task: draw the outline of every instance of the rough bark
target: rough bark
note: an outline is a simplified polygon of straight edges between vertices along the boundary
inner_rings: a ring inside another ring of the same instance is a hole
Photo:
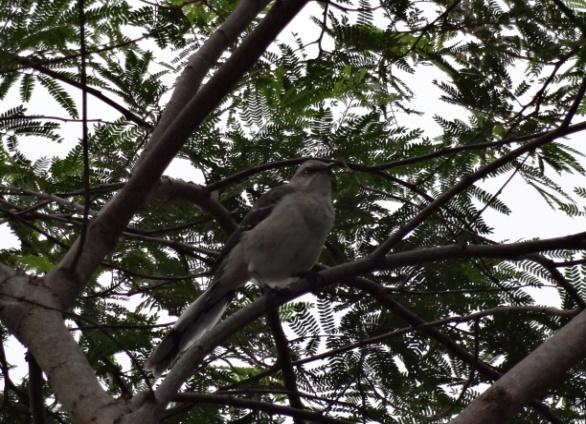
[[[110,424],[127,409],[122,402],[114,400],[101,386],[96,378],[95,373],[64,324],[59,301],[46,286],[43,280],[17,273],[0,264],[0,288],[1,292],[0,317],[11,333],[15,335],[35,356],[39,365],[48,376],[48,380],[64,409],[70,413],[74,422],[81,423]]]

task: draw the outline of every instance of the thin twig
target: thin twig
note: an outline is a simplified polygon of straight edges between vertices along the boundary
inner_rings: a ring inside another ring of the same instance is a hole
[[[481,167],[474,172],[463,176],[460,180],[430,203],[415,216],[410,220],[402,225],[387,238],[371,255],[373,259],[378,259],[382,257],[392,249],[396,243],[400,241],[430,216],[432,215],[455,196],[468,188],[477,181],[485,177],[516,158],[529,151],[533,150],[558,138],[566,135],[569,128],[569,121],[577,109],[579,102],[574,102],[567,115],[563,123],[557,128],[509,152],[489,163]],[[586,89],[586,78],[577,94],[576,99],[581,99]],[[583,128],[580,126],[581,129],[586,129],[586,122]]]
[[[558,262],[553,262],[554,267],[567,267],[586,264],[586,259],[576,259],[578,260],[573,260]]]
[[[479,359],[480,347],[479,320],[477,317],[474,322],[474,363],[470,366],[470,370],[469,375],[466,381],[462,387],[458,396],[454,402],[444,411],[429,417],[426,417],[427,420],[433,421],[449,417],[460,402],[464,396],[466,392],[473,382],[476,372]]]
[[[262,387],[258,388],[254,387],[247,387],[244,389],[218,390],[215,394],[226,394],[224,395],[242,394],[246,395],[251,393],[282,394],[289,394],[290,392],[281,388],[272,388]],[[329,402],[331,399],[327,397],[314,395],[309,393],[298,392],[301,397],[313,400],[320,402]],[[338,404],[346,407],[359,409],[355,404],[348,402],[338,401]]]
[[[273,307],[269,306],[266,316],[267,321],[272,332],[278,357],[277,362],[282,371],[284,385],[287,390],[290,403],[293,408],[300,409],[305,409],[300,397],[295,374],[293,367],[287,339],[282,327],[278,314],[278,307]],[[304,422],[295,418],[296,423],[301,424]],[[270,302],[271,296],[269,292],[267,298]]]
[[[523,160],[519,163],[518,163],[514,170],[511,174],[507,179],[499,188],[489,199],[484,205],[472,218],[468,223],[469,225],[473,225],[482,215],[488,208],[502,193],[507,186],[514,178],[520,170],[526,161],[529,157],[528,153]]]
[[[0,68],[0,74],[16,71],[31,67],[33,64],[45,66],[62,62],[65,62],[80,57],[81,52],[76,52],[71,54],[53,58],[47,58],[39,59],[35,57],[31,57],[23,58],[30,64],[26,65],[22,65],[12,68]],[[86,56],[97,53],[103,53],[118,48],[127,46],[131,44],[134,44],[142,40],[150,37],[160,29],[156,28],[149,32],[144,34],[141,36],[134,39],[123,41],[119,43],[107,45],[91,49],[87,49]]]
[[[88,140],[87,105],[87,85],[86,62],[85,16],[84,5],[84,0],[78,0],[79,16],[80,46],[80,77],[82,96],[82,146],[83,168],[84,203],[83,216],[83,220],[79,243],[76,254],[71,264],[71,271],[75,272],[79,259],[83,251],[87,236],[87,231],[91,204],[90,189],[90,169]]]
[[[579,309],[565,310],[542,306],[501,306],[461,316],[456,316],[424,322],[420,324],[391,331],[367,338],[315,355],[297,360],[292,363],[295,365],[300,365],[320,360],[352,350],[361,347],[380,342],[388,338],[397,336],[416,331],[420,331],[426,328],[442,326],[447,324],[467,322],[473,320],[477,320],[483,317],[502,314],[516,313],[539,314],[564,317],[572,317],[579,313]]]
[[[27,115],[20,113],[22,114],[17,114],[13,115],[0,117],[0,121],[8,121],[23,118],[28,119],[51,120],[56,120],[64,122],[75,123],[84,122],[84,119],[77,119],[60,117],[56,116],[40,115]],[[101,119],[86,119],[85,122],[91,122],[107,124],[112,124],[112,121],[108,121]]]
[[[354,277],[350,282],[356,287],[372,295],[378,301],[390,309],[391,311],[402,319],[414,326],[423,325],[427,322],[406,307],[398,302],[391,296],[378,284],[362,277]],[[421,330],[427,335],[440,343],[452,354],[464,362],[470,365],[476,363],[477,370],[484,375],[495,380],[499,379],[503,375],[497,369],[481,361],[476,361],[473,356],[455,342],[448,336],[432,327],[428,327]],[[553,423],[562,424],[562,422],[551,410],[548,406],[537,400],[532,400],[531,405],[541,414]]]
[[[86,91],[93,96],[99,99],[121,113],[125,118],[137,124],[143,128],[148,130],[152,129],[152,125],[140,117],[135,114],[125,107],[106,96],[101,91],[86,85]],[[47,67],[30,62],[27,58],[16,57],[15,60],[22,64],[30,67],[40,72],[41,73],[56,79],[77,88],[82,89],[84,85],[77,81],[66,76]]]
[[[298,409],[265,402],[260,402],[247,399],[242,399],[224,395],[217,395],[194,393],[181,393],[175,396],[174,401],[178,402],[201,403],[209,403],[214,404],[235,406],[247,409],[264,411],[270,414],[274,414],[285,415],[310,420],[317,423],[332,424],[349,424],[349,421],[327,417],[317,412],[314,412],[303,409]]]
[[[584,77],[578,89],[573,101],[568,110],[565,117],[560,126],[560,130],[564,130],[570,127],[571,122],[579,108],[582,100],[584,97],[586,90],[586,77]]]
[[[559,271],[556,267],[555,263],[551,260],[541,255],[534,254],[536,255],[528,255],[526,258],[537,263],[538,263],[549,272],[553,280],[568,293],[569,297],[573,300],[580,309],[586,309],[586,301],[582,297],[577,289],[573,285],[569,283],[566,279]]]

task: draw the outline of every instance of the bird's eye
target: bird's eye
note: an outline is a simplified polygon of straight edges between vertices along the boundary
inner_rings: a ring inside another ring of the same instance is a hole
[[[302,172],[307,175],[312,174],[315,170],[312,168],[307,168]]]

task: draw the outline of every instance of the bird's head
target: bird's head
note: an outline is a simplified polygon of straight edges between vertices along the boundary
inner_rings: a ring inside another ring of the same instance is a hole
[[[290,183],[295,185],[299,188],[303,190],[313,191],[327,193],[331,192],[332,169],[337,163],[311,159],[302,163],[295,173]]]

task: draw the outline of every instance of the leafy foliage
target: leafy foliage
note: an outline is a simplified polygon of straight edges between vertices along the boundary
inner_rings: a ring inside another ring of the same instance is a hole
[[[363,167],[338,174],[336,185],[337,220],[321,259],[328,266],[367,256],[397,228],[417,214],[425,205],[481,166],[503,156],[532,135],[556,128],[566,116],[585,72],[584,2],[566,2],[575,14],[569,17],[552,2],[455,0],[320,3],[309,36],[298,31],[274,44],[182,149],[180,156],[202,172],[207,185],[254,166],[308,155],[333,158]],[[51,270],[81,231],[83,155],[77,143],[66,155],[52,155],[54,143],[77,141],[79,62],[79,28],[76,2],[20,0],[0,3],[0,98],[6,101],[0,110],[0,219],[18,239],[18,246],[0,250],[0,261],[39,276]],[[406,328],[406,322],[358,289],[340,282],[308,300],[298,300],[280,308],[290,341],[299,387],[306,405],[352,421],[395,423],[446,422],[493,380],[477,372],[423,331],[403,331],[370,341],[372,337]],[[191,203],[172,200],[147,202],[66,318],[101,382],[114,394],[126,397],[150,387],[141,365],[170,323],[205,287],[211,263],[226,237],[212,220]],[[148,124],[156,124],[173,84],[185,61],[236,6],[233,0],[155,3],[115,1],[86,1],[88,84]],[[396,300],[426,321],[469,314],[499,306],[533,306],[531,290],[556,284],[548,272],[535,263],[474,259],[423,263],[378,272],[368,277],[387,288]],[[277,357],[269,327],[261,320],[250,325],[212,353],[187,384],[186,390],[201,392],[238,390],[243,397],[285,404],[282,376],[271,367]],[[467,352],[479,351],[479,360],[505,372],[566,322],[566,318],[521,312],[479,318],[477,338],[471,320],[438,328]],[[516,213],[495,192],[478,183],[457,196],[394,247],[394,253],[450,244],[488,244],[494,229],[484,213],[487,208],[505,215]],[[149,129],[129,117],[116,115],[90,124],[91,216],[103,207],[129,175],[148,137]],[[585,173],[581,154],[562,140],[544,145],[494,171],[489,177],[513,176],[541,195],[557,213],[583,217],[586,188],[563,185],[560,176]],[[238,220],[261,193],[291,176],[290,168],[276,167],[224,186],[214,194]],[[564,422],[576,422],[583,417],[586,364],[582,363],[542,400]],[[170,417],[167,422],[278,422],[266,414],[201,403],[184,413]],[[2,412],[9,422],[28,422],[24,380],[16,390],[5,390]],[[576,262],[565,269],[565,279],[586,297],[585,259],[566,251],[550,253],[551,260]],[[418,106],[413,76],[427,68],[434,69],[433,84],[440,92],[427,111]],[[234,312],[259,294],[252,284],[241,291],[227,313]],[[33,139],[48,158],[28,158],[20,145]],[[546,422],[536,411],[528,407],[515,423]],[[557,285],[563,308],[575,308],[575,300]],[[70,422],[56,402],[47,405],[51,416]],[[436,127],[413,124],[431,115]],[[38,99],[47,102],[41,113],[34,106]],[[586,114],[583,101],[577,114]],[[2,367],[5,384],[9,369]]]

